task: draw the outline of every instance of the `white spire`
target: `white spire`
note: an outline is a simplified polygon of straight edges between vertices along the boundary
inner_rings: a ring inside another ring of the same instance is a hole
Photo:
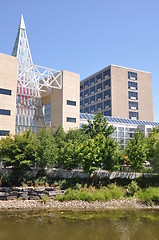
[[[18,58],[19,62],[19,68],[21,63],[25,69],[26,66],[27,68],[31,65],[33,64],[31,54],[27,37],[25,25],[23,15],[21,15],[21,18],[17,35],[16,39],[12,53],[12,56],[16,56]]]
[[[19,27],[21,29],[26,30],[24,20],[23,15],[22,13],[20,22]]]

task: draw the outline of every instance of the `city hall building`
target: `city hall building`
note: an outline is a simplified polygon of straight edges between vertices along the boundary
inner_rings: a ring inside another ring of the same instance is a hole
[[[88,77],[80,82],[80,74],[64,70],[61,71],[33,64],[32,58],[27,37],[25,23],[22,15],[12,54],[13,55],[0,54],[0,137],[12,134],[19,133],[28,129],[35,131],[44,127],[50,127],[53,133],[61,125],[65,131],[78,128],[83,124],[87,124],[87,119],[94,120],[94,114],[101,112],[107,119],[108,123],[114,125],[116,129],[113,136],[124,146],[133,135],[134,131],[139,128],[146,134],[152,127],[159,126],[159,123],[153,121],[152,84],[152,80],[151,73],[123,67],[111,65]]]

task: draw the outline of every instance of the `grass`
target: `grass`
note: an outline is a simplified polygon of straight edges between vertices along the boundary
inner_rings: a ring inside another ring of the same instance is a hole
[[[143,189],[138,191],[136,194],[137,199],[143,202],[150,203],[148,204],[152,204],[154,203],[159,204],[159,187],[148,187],[150,188]]]
[[[90,202],[95,201],[108,201],[114,199],[119,199],[124,198],[125,194],[125,189],[117,186],[115,184],[111,184],[113,185],[107,187],[103,187],[99,189],[94,188],[96,187],[91,187],[87,188],[85,187],[78,189],[74,189],[68,188],[65,195],[59,195],[54,198],[57,200],[62,201],[77,200],[81,200]]]

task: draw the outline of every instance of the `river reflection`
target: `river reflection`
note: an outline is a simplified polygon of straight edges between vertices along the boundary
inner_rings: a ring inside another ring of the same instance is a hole
[[[159,211],[140,210],[132,211],[120,211],[116,210],[112,211],[109,210],[104,212],[98,213],[61,212],[45,211],[30,211],[4,212],[0,212],[0,240],[61,240],[105,240],[109,239],[118,240],[159,240]]]

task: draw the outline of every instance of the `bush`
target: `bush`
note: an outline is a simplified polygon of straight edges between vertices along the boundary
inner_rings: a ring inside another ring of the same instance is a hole
[[[149,203],[159,203],[159,188],[151,187],[148,188],[143,190],[140,190],[137,195],[138,199],[144,202]]]
[[[128,190],[130,195],[133,196],[134,196],[134,195],[138,190],[139,187],[138,186],[136,181],[132,181],[128,186]]]

